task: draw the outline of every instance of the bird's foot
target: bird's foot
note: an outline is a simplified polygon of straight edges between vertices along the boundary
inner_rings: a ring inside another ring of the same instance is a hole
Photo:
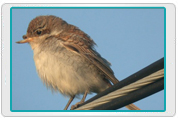
[[[84,103],[84,101],[81,101],[77,103],[76,104],[71,106],[71,110],[73,110],[80,106],[80,104]]]

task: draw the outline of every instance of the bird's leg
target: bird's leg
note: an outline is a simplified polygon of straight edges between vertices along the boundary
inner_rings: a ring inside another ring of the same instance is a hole
[[[75,97],[75,95],[73,96],[71,96],[67,104],[64,109],[65,110],[67,110],[69,106]]]
[[[85,100],[88,93],[88,89],[87,92],[86,90],[83,96],[83,97],[80,102],[79,102],[74,105],[72,105],[71,110],[73,110],[79,106],[80,104],[84,103]]]

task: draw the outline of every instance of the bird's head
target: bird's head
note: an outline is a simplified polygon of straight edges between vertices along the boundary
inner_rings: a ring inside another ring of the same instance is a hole
[[[49,15],[51,16],[39,16],[32,20],[29,25],[27,31],[26,35],[23,35],[23,40],[17,42],[15,42],[20,44],[25,43],[29,43],[33,49],[41,44],[45,44],[42,46],[48,46],[49,43],[52,42],[51,40],[46,40],[48,39],[55,39],[59,40],[63,42],[70,42],[70,43],[72,42],[67,40],[70,39],[74,42],[72,43],[78,43],[80,38],[80,44],[84,45],[87,47],[93,47],[95,44],[95,42],[85,33],[77,27],[69,24],[60,18],[55,16]],[[53,40],[53,44],[54,44],[54,40]],[[75,40],[77,41],[74,41]]]
[[[52,36],[59,35],[65,28],[66,30],[67,24],[65,21],[58,17],[54,16],[50,16],[52,15],[48,16],[39,16],[32,20],[29,25],[27,31],[26,35],[23,35],[23,40],[21,40],[15,43],[21,43],[19,44],[26,43],[30,43],[31,46],[39,44],[48,38]]]

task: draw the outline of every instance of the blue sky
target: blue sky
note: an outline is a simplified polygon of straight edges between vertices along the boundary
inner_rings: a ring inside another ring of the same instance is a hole
[[[61,18],[70,24],[72,24],[78,27],[86,33],[95,41],[97,45],[95,48],[98,52],[112,64],[111,68],[112,68],[114,72],[116,77],[121,80],[140,70],[145,67],[163,57],[164,57],[164,9],[59,9],[12,9],[12,110],[62,110],[67,103],[69,98],[65,97],[59,93],[52,92],[50,89],[47,89],[38,76],[34,63],[33,58],[33,52],[29,44],[17,44],[14,42],[21,40],[23,35],[26,34],[27,29],[30,21],[37,16],[42,15],[53,15],[57,16]],[[143,99],[135,103],[139,107],[144,110],[164,110],[164,90],[153,95]],[[81,100],[76,98],[72,103],[72,105]],[[91,98],[95,94],[87,95],[87,99]],[[126,110],[126,108],[122,108],[121,110]]]

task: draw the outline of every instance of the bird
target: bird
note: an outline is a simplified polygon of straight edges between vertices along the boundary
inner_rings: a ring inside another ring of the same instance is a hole
[[[83,94],[83,97],[80,102],[77,103],[71,107],[72,110],[85,101],[87,94],[92,93],[99,93],[105,90],[115,84],[119,82],[119,81],[115,76],[113,71],[110,66],[111,64],[104,58],[98,53],[94,47],[96,44],[92,38],[87,34],[74,25],[68,23],[61,18],[53,15],[42,15],[32,19],[28,26],[27,33],[22,36],[22,40],[15,42],[20,44],[27,43],[31,46],[34,55],[33,56],[37,72],[43,83],[52,90],[57,91],[66,96],[71,97],[63,110],[67,110],[69,106],[75,97],[79,95]],[[130,104],[125,107],[131,110],[141,110],[133,104]]]

